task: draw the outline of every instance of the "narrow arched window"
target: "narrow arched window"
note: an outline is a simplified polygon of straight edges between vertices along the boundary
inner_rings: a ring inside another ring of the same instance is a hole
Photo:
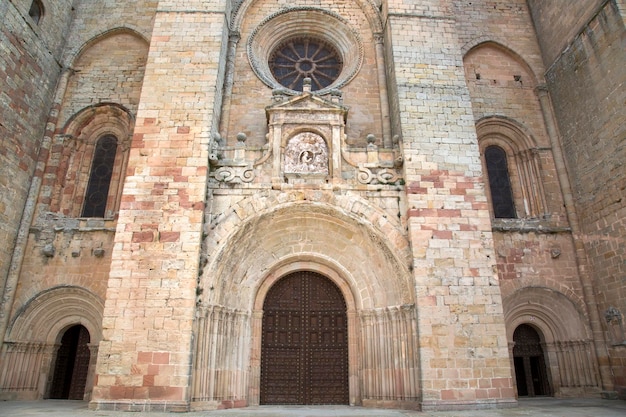
[[[42,3],[38,0],[34,0],[31,4],[29,11],[29,15],[33,21],[38,25],[43,15],[43,7]]]
[[[495,218],[514,218],[516,217],[511,185],[508,168],[506,152],[498,146],[488,146],[485,150],[485,157],[494,215]]]
[[[92,164],[82,212],[82,217],[104,217],[106,209],[117,149],[117,138],[111,135],[107,135],[102,137],[97,141]]]

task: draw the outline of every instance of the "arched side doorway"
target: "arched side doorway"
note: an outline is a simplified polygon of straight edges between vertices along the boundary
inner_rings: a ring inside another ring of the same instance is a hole
[[[515,329],[513,337],[514,342],[513,355],[518,395],[531,397],[538,396],[547,396],[551,395],[550,383],[546,363],[545,357],[541,343],[541,335],[531,326],[527,324],[522,324]]]
[[[348,330],[346,304],[340,289],[329,279],[318,273],[310,271],[297,271],[283,277],[270,288],[264,301],[262,330],[260,404],[349,404],[348,366]]]
[[[90,356],[90,351],[88,345],[90,341],[90,336],[88,331],[83,325],[75,325],[66,330],[61,338],[61,344],[57,352],[52,382],[50,392],[50,398],[57,399],[84,400],[85,390],[89,368]]]

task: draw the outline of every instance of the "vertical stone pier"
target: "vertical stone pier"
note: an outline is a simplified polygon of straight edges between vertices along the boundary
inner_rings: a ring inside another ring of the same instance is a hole
[[[409,230],[413,253],[413,270],[416,289],[423,410],[515,406],[515,394],[512,381],[500,291],[496,271],[489,213],[483,185],[482,171],[469,94],[464,79],[461,55],[450,3],[444,0],[415,2],[390,1],[388,10],[390,27],[387,37],[394,59],[393,67],[388,68],[397,85],[396,119],[392,121],[396,131],[401,132],[404,150],[409,216]]]
[[[160,1],[156,16],[123,195],[113,253],[103,321],[103,339],[100,345],[95,384],[91,406],[96,409],[183,411],[188,410],[191,373],[192,324],[194,319],[196,284],[208,169],[208,144],[220,107],[226,39],[224,4],[214,1]]]

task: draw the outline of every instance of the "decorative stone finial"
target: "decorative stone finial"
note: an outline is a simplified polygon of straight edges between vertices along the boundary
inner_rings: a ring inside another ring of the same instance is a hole
[[[311,78],[307,77],[303,79],[303,92],[311,92]]]

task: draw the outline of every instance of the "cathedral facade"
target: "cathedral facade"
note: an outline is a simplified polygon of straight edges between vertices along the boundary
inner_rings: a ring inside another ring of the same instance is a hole
[[[0,398],[4,400],[83,399],[94,409],[187,411],[266,404],[338,404],[430,410],[516,406],[517,397],[533,396],[626,398],[626,111],[626,3],[622,0],[474,0],[137,0],[0,0],[0,135]]]

